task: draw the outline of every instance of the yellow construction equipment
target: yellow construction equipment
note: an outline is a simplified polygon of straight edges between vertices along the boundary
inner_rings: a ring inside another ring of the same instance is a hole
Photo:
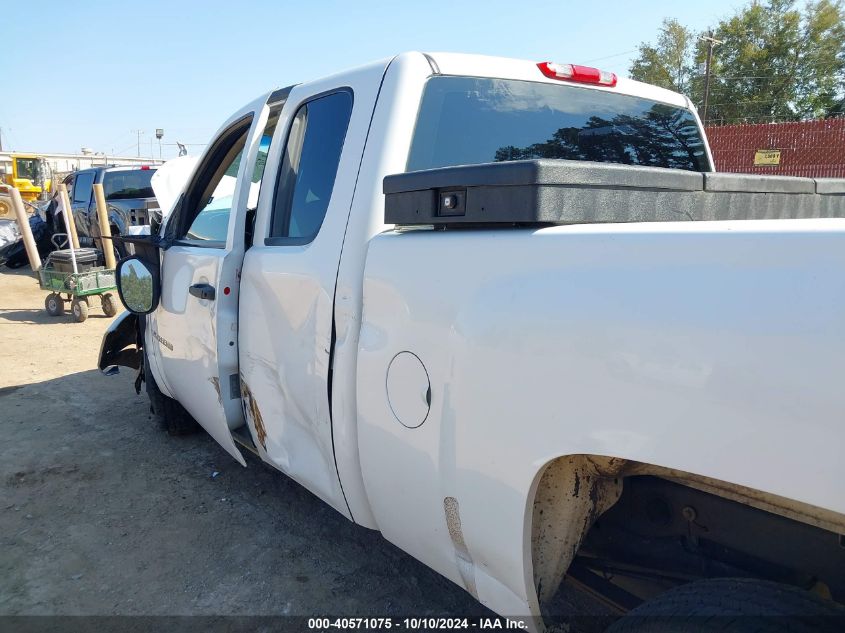
[[[16,188],[20,193],[22,199],[27,202],[34,202],[52,191],[52,170],[48,161],[44,158],[35,154],[11,154],[12,173],[0,174],[0,218],[12,218],[12,208],[6,185]]]
[[[5,176],[5,183],[18,189],[23,200],[34,201],[52,191],[52,170],[48,161],[44,158],[35,154],[12,154],[12,173]]]

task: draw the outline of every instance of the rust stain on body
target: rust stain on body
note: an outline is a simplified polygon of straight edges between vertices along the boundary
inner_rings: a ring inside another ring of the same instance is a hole
[[[248,386],[241,375],[240,383],[242,403],[243,404],[244,414],[248,421],[251,420],[256,432],[257,439],[266,452],[266,430],[264,425],[262,416],[254,397]]]
[[[219,381],[219,377],[213,376],[208,379],[213,386],[215,390],[217,395],[218,402],[222,407],[223,403],[222,400],[222,396]]]

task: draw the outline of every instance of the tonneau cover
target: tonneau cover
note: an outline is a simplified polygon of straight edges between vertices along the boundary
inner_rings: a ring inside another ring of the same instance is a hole
[[[719,173],[701,173],[681,170],[568,160],[530,160],[451,167],[391,175],[384,179],[383,190],[386,195],[385,222],[398,225],[526,225],[695,220],[734,220],[845,217],[845,180]]]

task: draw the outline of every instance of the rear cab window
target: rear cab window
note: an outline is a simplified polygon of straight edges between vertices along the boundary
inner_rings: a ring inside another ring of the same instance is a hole
[[[151,183],[152,174],[156,173],[154,169],[133,169],[127,170],[107,171],[103,177],[103,187],[106,200],[115,200],[153,198],[154,194]]]
[[[545,158],[604,162],[703,171],[711,171],[705,145],[694,114],[687,109],[643,98],[573,85],[501,79],[452,76],[440,76],[429,79],[423,95],[406,170],[411,171],[458,165]]]

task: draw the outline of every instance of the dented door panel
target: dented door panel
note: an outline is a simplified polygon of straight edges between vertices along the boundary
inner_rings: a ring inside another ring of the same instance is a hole
[[[338,270],[359,168],[373,110],[386,63],[377,63],[346,75],[341,86],[332,78],[293,88],[284,107],[266,163],[275,171],[263,181],[256,217],[255,240],[244,259],[240,288],[239,363],[247,421],[261,457],[300,483],[349,518],[353,518],[346,501],[336,465],[332,433],[332,412],[330,402],[335,293]],[[306,102],[340,92],[352,95],[351,112],[324,220],[313,240],[307,243],[264,241],[270,234],[278,166],[286,146],[291,120]]]
[[[253,315],[264,314],[266,318],[251,318],[249,328],[242,328],[240,335],[241,391],[248,396],[244,401],[246,415],[259,451],[263,458],[319,495],[342,512],[346,510],[335,468],[331,440],[331,423],[327,394],[331,337],[331,318],[332,298],[323,289],[317,276],[294,271],[295,261],[274,252],[250,252],[242,274],[241,309]]]

